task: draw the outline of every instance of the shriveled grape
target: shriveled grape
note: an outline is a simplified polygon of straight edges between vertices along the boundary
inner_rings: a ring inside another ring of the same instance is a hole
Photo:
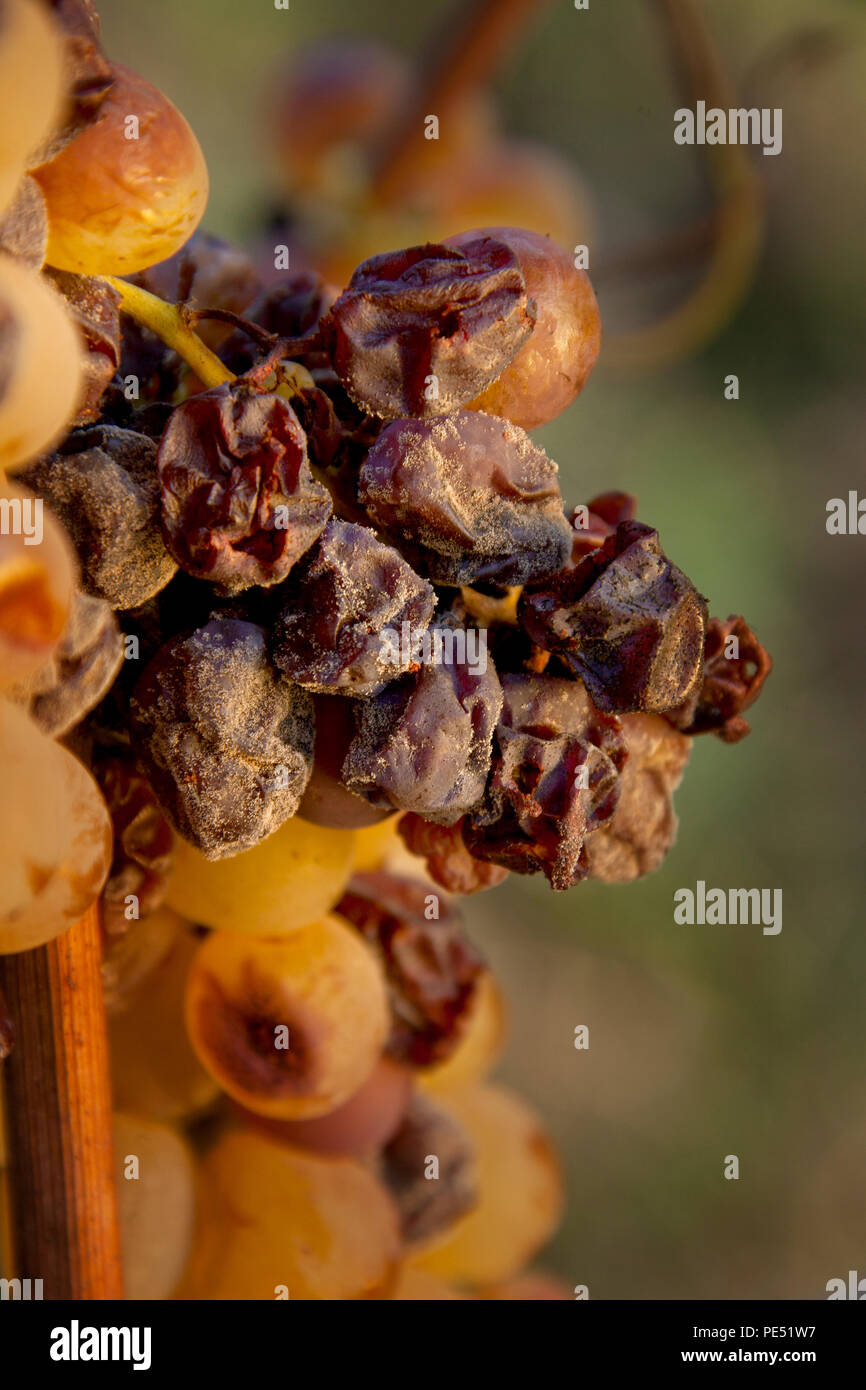
[[[341,773],[347,786],[381,808],[408,810],[450,823],[478,802],[484,791],[490,764],[492,735],[502,706],[502,690],[492,662],[471,660],[468,642],[461,646],[457,639],[466,638],[466,630],[447,615],[432,624],[428,636],[438,644],[443,659],[422,664],[417,672],[390,683],[380,694],[361,704],[357,732],[349,747]]]
[[[322,533],[332,509],[328,491],[310,475],[305,435],[291,406],[280,396],[239,381],[192,396],[173,412],[159,444],[158,461],[164,540],[175,559],[188,573],[216,584],[229,595],[253,586],[278,584]]]
[[[216,618],[191,634],[177,637],[161,647],[137,683],[131,705],[131,725],[135,746],[171,825],[208,857],[216,859],[233,856],[263,840],[295,813],[310,774],[313,745],[313,709],[310,695],[279,675],[267,658],[265,631],[257,625],[228,616]]]
[[[536,307],[536,321],[531,335],[502,373],[471,403],[472,407],[506,418],[530,430],[558,416],[582,391],[599,355],[601,344],[601,321],[596,299],[586,272],[575,266],[573,255],[548,237],[520,227],[493,227],[448,238],[448,244],[459,247],[471,244],[477,236],[491,236],[505,243],[514,254],[525,278],[528,293]]]
[[[496,979],[488,970],[480,975],[465,1022],[464,1028],[454,1051],[444,1060],[417,1072],[418,1087],[424,1092],[437,1096],[468,1088],[481,1081],[496,1064],[504,1048],[507,1031],[507,1014],[504,994]]]
[[[32,464],[22,475],[22,481],[40,495],[66,526],[80,559],[83,587],[120,610],[138,607],[166,586],[178,568],[162,541],[159,523],[159,488],[156,473],[156,447],[151,439],[134,431],[108,426],[97,426],[72,434],[59,451]]]
[[[398,420],[385,427],[370,450],[359,472],[359,498],[371,516],[415,567],[440,584],[471,584],[480,580],[513,586],[559,570],[570,552],[571,530],[563,512],[556,464],[517,426],[480,411],[460,410],[431,421]]]
[[[412,654],[400,640],[405,628],[419,635],[426,631],[436,603],[432,586],[415,573],[395,549],[382,543],[369,528],[338,520],[331,520],[317,541],[296,566],[283,587],[284,602],[271,633],[270,650],[276,665],[296,682],[315,692],[364,696],[376,693],[391,679],[404,673],[412,663]]]
[[[321,332],[335,369],[350,397],[368,412],[386,418],[439,415],[467,403],[506,367],[531,331],[535,317],[515,255],[504,243],[483,236],[465,241],[460,249],[431,243],[371,257],[355,269],[348,286],[322,321]]]
[[[9,697],[28,709],[35,722],[52,737],[64,736],[95,707],[110,688],[123,662],[123,640],[114,614],[105,601],[76,591],[65,630],[49,660],[26,680],[9,691]]]

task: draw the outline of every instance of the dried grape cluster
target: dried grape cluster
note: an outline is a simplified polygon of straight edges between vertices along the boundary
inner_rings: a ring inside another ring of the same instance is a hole
[[[304,269],[265,289],[245,253],[197,230],[208,176],[194,134],[162,94],[103,55],[91,0],[2,0],[0,81],[18,89],[38,73],[38,102],[3,100],[22,120],[0,143],[0,241],[0,465],[19,474],[0,491],[0,756],[0,953],[21,952],[56,937],[100,897],[118,1125],[163,1174],[140,1204],[125,1196],[128,1285],[146,1297],[269,1298],[288,1280],[291,1298],[438,1297],[437,1282],[506,1289],[554,1228],[562,1201],[556,1160],[523,1102],[482,1082],[501,1045],[501,1009],[494,980],[466,935],[454,898],[500,884],[509,873],[542,874],[557,891],[589,878],[623,882],[655,869],[675,838],[672,796],[697,733],[738,741],[770,661],[741,617],[719,622],[627,494],[607,493],[566,514],[556,464],[525,431],[560,414],[585,385],[600,349],[600,317],[588,276],[559,245],[532,231],[497,225],[367,258],[341,289]],[[201,1215],[193,1230],[193,1152],[177,1127],[207,1112],[216,1123],[199,1169]],[[441,1184],[424,1183],[429,1154],[440,1155]],[[122,120],[135,112],[141,136],[130,150]],[[153,1224],[172,1237],[158,1252],[145,1237]]]

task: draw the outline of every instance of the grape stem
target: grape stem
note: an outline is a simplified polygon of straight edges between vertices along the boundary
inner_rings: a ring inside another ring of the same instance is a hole
[[[235,376],[189,327],[179,306],[165,301],[138,286],[112,276],[104,278],[119,294],[123,311],[147,328],[177,353],[195,373],[207,388],[231,382]]]
[[[14,1026],[2,988],[0,988],[0,1061],[8,1057],[14,1044]]]
[[[165,301],[140,287],[122,279],[107,275],[105,282],[111,285],[120,296],[122,310],[152,332],[183,359],[206,388],[227,384],[239,379],[206,345],[194,331],[192,324],[198,317],[223,317],[215,311],[199,311]],[[315,384],[311,375],[301,364],[281,360],[276,367],[281,384],[276,390],[287,398],[303,389],[308,389]]]

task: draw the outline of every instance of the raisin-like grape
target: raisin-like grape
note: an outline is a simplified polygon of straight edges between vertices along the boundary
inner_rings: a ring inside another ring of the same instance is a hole
[[[354,271],[348,286],[322,321],[322,337],[338,374],[350,396],[371,413],[387,418],[440,415],[470,401],[503,371],[532,331],[535,315],[516,256],[504,243],[482,236],[458,249],[432,243],[371,257]]]
[[[114,840],[113,862],[103,892],[103,929],[110,935],[125,932],[129,926],[127,908],[130,894],[137,899],[137,918],[144,918],[162,904],[171,867],[173,840],[172,831],[147,780],[137,767],[133,758],[128,754],[98,758],[93,770],[111,815]]]
[[[559,656],[584,683],[598,708],[616,712],[663,712],[680,706],[701,682],[707,603],[686,575],[665,557],[654,529],[635,521],[625,521],[597,548],[583,558],[577,566],[522,594],[518,609],[519,620],[533,641]]]
[[[570,552],[572,533],[563,511],[556,464],[516,425],[476,411],[460,410],[434,421],[399,420],[387,426],[370,449],[359,475],[359,499],[373,519],[419,570],[441,584],[470,584],[489,580],[502,585],[518,585],[560,571]]]
[[[308,463],[305,436],[292,409],[284,399],[238,381],[195,395],[175,409],[159,444],[158,465],[162,496],[162,525],[166,545],[184,570],[218,585],[229,595],[253,585],[269,586],[281,581],[322,532],[332,510],[328,490],[313,479]]]
[[[171,824],[210,860],[228,857],[256,845],[295,813],[311,770],[314,737],[312,700],[309,694],[279,675],[268,660],[265,630],[253,624],[222,616],[187,636],[176,637],[160,649],[138,682],[131,703],[130,717],[133,739],[153,787]]]
[[[287,597],[271,632],[271,654],[276,665],[296,682],[316,692],[366,696],[377,692],[390,680],[408,670],[414,661],[405,632],[421,634],[427,629],[436,604],[432,587],[417,575],[396,550],[378,540],[370,529],[332,518],[313,547],[296,566],[280,592]]]
[[[433,623],[426,634],[431,660],[422,661],[418,670],[397,680],[359,706],[358,729],[343,764],[342,779],[349,788],[381,807],[412,811],[445,822],[453,821],[477,803],[483,794],[490,764],[492,735],[502,705],[502,691],[492,663],[486,659],[486,648],[476,661],[471,661],[467,629],[445,616]]]
[[[507,877],[508,870],[497,865],[474,857],[467,848],[463,834],[463,817],[452,825],[444,826],[424,819],[413,813],[407,813],[399,819],[397,830],[410,853],[424,859],[431,878],[449,893],[468,895],[497,885]]]
[[[163,299],[173,303],[180,301],[191,302],[195,309],[227,310],[235,314],[245,313],[260,289],[259,278],[254,265],[246,253],[220,237],[198,230],[182,248],[168,259],[144,270],[133,277],[134,282]],[[211,348],[216,348],[232,334],[232,328],[219,321],[205,319],[196,323],[195,331]]]
[[[264,290],[244,311],[245,319],[277,337],[294,339],[311,334],[337,297],[338,291],[327,283],[315,271],[301,270],[286,276]],[[258,361],[262,351],[242,331],[236,330],[225,341],[220,349],[220,358],[237,374],[245,372]],[[319,344],[312,342],[309,352],[293,352],[292,357],[310,367],[327,364],[327,359]]]
[[[106,600],[113,608],[128,609],[140,606],[166,585],[178,568],[164,546],[159,527],[159,488],[156,473],[156,446],[146,435],[102,425],[73,433],[58,452],[33,463],[25,472],[24,481],[42,496],[67,528],[81,562],[83,587],[92,595]]]
[[[106,281],[50,269],[48,275],[65,299],[71,316],[78,327],[84,347],[82,394],[72,425],[79,426],[93,422],[98,418],[104,393],[119,367],[121,356],[121,336],[119,316],[120,294]]]
[[[659,866],[673,843],[678,825],[673,807],[672,793],[679,783],[690,752],[690,741],[672,728],[664,717],[648,714],[625,714],[621,720],[628,756],[619,782],[620,794],[612,818],[586,838],[586,851],[590,877],[608,882],[625,882],[648,874]]]
[[[379,871],[355,874],[335,910],[353,924],[380,956],[386,976],[391,1008],[391,1030],[386,1050],[395,1060],[423,1067],[445,1060],[455,1050],[465,1030],[484,962],[464,936],[460,918],[418,882]]]
[[[566,890],[588,875],[585,838],[613,815],[620,789],[620,775],[628,754],[618,718],[599,712],[580,682],[544,676],[503,675],[504,704],[494,739],[494,756],[484,805],[464,819],[465,842],[473,855],[521,874],[543,872],[555,890]]]
[[[123,642],[114,613],[105,601],[77,591],[74,595],[67,624],[58,646],[44,665],[23,683],[8,692],[11,698],[28,708],[32,718],[47,733],[54,737],[64,736],[99,704],[114,682],[124,658]]]
[[[751,731],[741,712],[757,699],[772,668],[772,659],[741,616],[732,615],[725,621],[713,618],[708,624],[705,643],[703,672],[700,686],[683,706],[667,715],[671,722],[685,734],[714,733],[726,743],[736,743]]]
[[[474,1145],[465,1130],[427,1097],[417,1094],[412,1098],[400,1129],[382,1152],[382,1177],[400,1211],[402,1237],[410,1244],[425,1242],[447,1230],[476,1205],[478,1194]],[[431,1153],[437,1156],[439,1179],[432,1183],[427,1176],[427,1164]]]

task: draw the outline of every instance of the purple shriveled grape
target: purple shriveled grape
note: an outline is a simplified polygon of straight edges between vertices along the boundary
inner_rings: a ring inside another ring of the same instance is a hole
[[[477,803],[483,793],[490,764],[492,735],[501,708],[502,692],[496,672],[480,645],[475,660],[469,645],[472,634],[446,616],[433,623],[427,633],[429,661],[422,661],[417,671],[389,684],[380,694],[360,703],[357,732],[343,764],[342,777],[347,787],[380,807],[413,811],[432,819],[452,822]]]
[[[508,876],[508,870],[500,866],[473,856],[466,845],[463,833],[464,817],[451,825],[439,825],[410,812],[401,816],[396,829],[410,853],[424,859],[427,871],[432,879],[449,893],[467,895],[496,886]]]
[[[130,924],[127,912],[129,895],[135,896],[138,917],[142,919],[161,905],[171,868],[173,839],[171,829],[148,782],[129,753],[100,757],[93,769],[111,816],[114,838],[114,853],[111,869],[102,894],[104,930],[110,935],[125,932]]]
[[[225,594],[234,594],[254,585],[269,586],[280,582],[320,535],[332,510],[329,492],[313,478],[308,464],[305,435],[290,405],[282,398],[239,381],[195,395],[175,409],[162,437],[157,457],[162,497],[162,526],[166,545],[182,568],[219,586]]]
[[[521,874],[543,872],[555,890],[565,890],[588,875],[585,838],[613,815],[620,790],[620,775],[628,755],[619,720],[596,709],[580,682],[546,676],[503,675],[504,704],[494,739],[494,755],[484,804],[465,818],[463,834],[471,854]]]
[[[77,725],[107,694],[123,665],[124,653],[122,637],[112,610],[104,600],[75,591],[66,627],[59,643],[49,660],[23,683],[8,692],[16,702],[26,706],[35,722],[52,737],[62,737]]]
[[[515,254],[503,243],[482,235],[459,249],[432,243],[372,257],[357,267],[347,287],[322,321],[322,337],[336,371],[350,396],[364,409],[383,418],[439,415],[469,402],[505,369],[532,331],[536,316]]]
[[[404,673],[412,663],[412,655],[400,641],[404,626],[421,635],[429,625],[435,606],[434,589],[417,575],[395,549],[379,541],[370,529],[332,518],[314,546],[297,565],[280,592],[286,596],[271,633],[271,654],[276,666],[296,682],[315,692],[364,696],[376,693],[390,680]]]
[[[400,420],[387,426],[370,449],[359,473],[359,499],[377,525],[387,533],[415,567],[440,584],[464,584],[485,580],[513,586],[557,572],[568,559],[573,534],[563,513],[556,464],[517,426],[477,411],[461,410],[432,421]]]
[[[268,659],[265,632],[258,625],[220,616],[189,635],[177,637],[162,647],[138,681],[131,702],[130,719],[133,742],[168,819],[174,827],[209,859],[228,857],[253,846],[295,814],[311,771],[314,736],[313,707],[309,694],[279,675]]]
[[[381,959],[389,990],[392,1024],[386,1051],[396,1060],[422,1067],[447,1059],[462,1038],[484,962],[465,937],[458,915],[436,899],[420,882],[380,872],[356,874],[335,910],[355,926]]]
[[[583,558],[577,566],[522,594],[517,617],[532,640],[549,652],[556,653],[585,684],[598,708],[616,712],[663,712],[680,706],[700,684],[707,616],[706,603],[688,577],[665,557],[654,529],[635,521],[625,521],[597,548]]]
[[[732,615],[726,620],[710,619],[707,629],[701,683],[684,705],[666,715],[672,724],[690,736],[712,732],[726,743],[737,743],[751,731],[742,713],[757,699],[772,668],[772,659],[741,616]]]
[[[82,584],[91,595],[104,599],[114,608],[128,609],[140,606],[168,584],[178,568],[164,546],[159,527],[159,487],[156,472],[156,448],[152,440],[132,431],[101,425],[72,433],[59,451],[36,462],[23,475],[26,484],[44,498],[53,512],[63,521],[77,551],[82,571]]]

